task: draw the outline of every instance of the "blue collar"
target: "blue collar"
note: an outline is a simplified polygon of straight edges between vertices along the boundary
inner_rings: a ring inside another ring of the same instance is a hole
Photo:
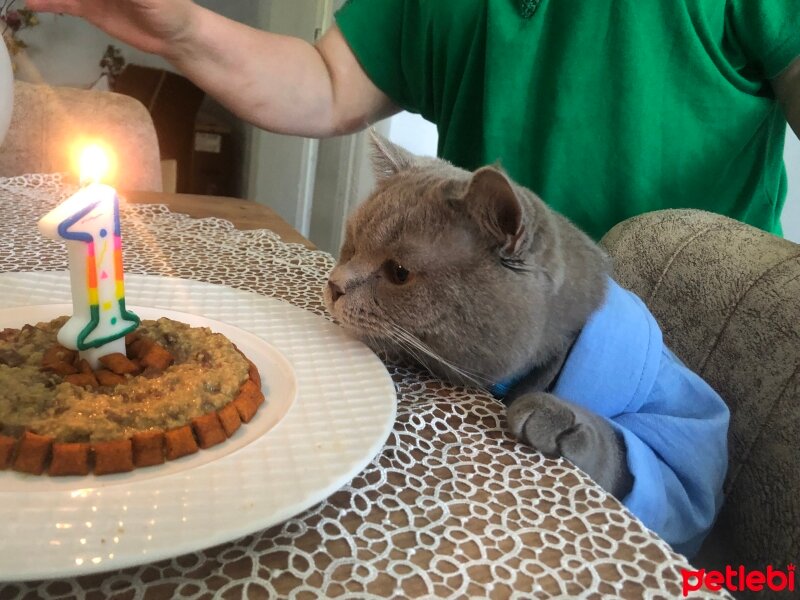
[[[523,378],[525,374],[521,375],[521,376],[501,382],[493,384],[488,390],[495,398],[500,399],[505,398],[513,387]]]

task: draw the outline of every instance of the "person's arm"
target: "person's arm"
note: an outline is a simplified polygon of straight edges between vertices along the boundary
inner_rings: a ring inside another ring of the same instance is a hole
[[[192,81],[243,119],[272,132],[313,137],[323,137],[356,131],[399,110],[367,77],[338,28],[334,26],[314,45],[297,38],[261,31],[228,19],[186,0],[28,0],[27,5],[31,10],[60,12],[80,16],[117,38],[142,50],[161,55]]]
[[[335,25],[314,46],[298,38],[263,32],[223,18],[209,10],[199,9],[194,29],[164,56],[190,79],[242,118],[272,132],[318,137],[354,132],[399,110],[371,81],[363,71],[339,30]]]
[[[798,137],[800,139],[800,57],[798,57],[771,82],[777,98],[783,109],[788,123]]]

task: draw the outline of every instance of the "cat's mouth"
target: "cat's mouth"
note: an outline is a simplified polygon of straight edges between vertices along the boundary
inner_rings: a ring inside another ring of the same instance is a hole
[[[381,326],[381,320],[377,315],[373,315],[363,309],[355,309],[347,304],[347,299],[341,294],[332,293],[331,286],[327,285],[323,293],[323,300],[329,312],[340,325],[359,337],[388,337],[385,328]]]
[[[454,382],[484,387],[492,382],[485,374],[456,365],[436,351],[414,331],[404,328],[385,315],[380,315],[349,299],[346,294],[333,294],[331,285],[326,285],[323,294],[325,304],[329,312],[340,325],[352,335],[358,338],[375,351],[398,351],[420,364],[428,370]]]
[[[367,312],[354,314],[346,310],[337,310],[334,316],[343,327],[359,337],[364,338],[368,337],[372,339],[392,339],[386,330],[377,317],[368,318]]]

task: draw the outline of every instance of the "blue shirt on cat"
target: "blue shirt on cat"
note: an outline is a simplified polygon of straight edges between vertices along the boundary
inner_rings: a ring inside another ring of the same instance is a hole
[[[623,502],[646,526],[657,533],[677,551],[688,556],[695,554],[714,521],[722,500],[722,487],[727,468],[727,438],[729,411],[721,397],[702,379],[682,363],[664,344],[661,331],[653,316],[639,297],[609,279],[606,301],[590,318],[577,339],[552,390],[554,395],[606,417],[626,442],[628,467],[634,478],[633,488]]]

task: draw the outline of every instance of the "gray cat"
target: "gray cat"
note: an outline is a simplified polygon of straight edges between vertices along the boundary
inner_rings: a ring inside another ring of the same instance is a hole
[[[437,159],[417,157],[374,135],[374,164],[378,182],[375,192],[349,219],[339,261],[324,292],[327,308],[340,323],[375,349],[389,349],[411,357],[439,376],[459,384],[480,386],[505,397],[509,429],[517,438],[551,457],[564,456],[591,476],[599,485],[620,499],[633,495],[635,479],[649,487],[645,480],[662,467],[664,450],[656,448],[646,476],[632,473],[638,461],[627,455],[630,443],[639,451],[639,442],[609,418],[551,393],[584,327],[605,302],[610,291],[609,261],[603,250],[567,220],[547,207],[534,193],[513,183],[500,168],[489,166],[470,173]],[[717,462],[697,475],[711,480],[701,502],[704,526],[673,538],[681,544],[703,532],[715,515],[724,471],[727,408],[710,389],[690,379],[709,403],[714,432],[711,450]],[[657,475],[670,490],[671,474]],[[675,497],[674,492],[664,491],[663,497]]]

